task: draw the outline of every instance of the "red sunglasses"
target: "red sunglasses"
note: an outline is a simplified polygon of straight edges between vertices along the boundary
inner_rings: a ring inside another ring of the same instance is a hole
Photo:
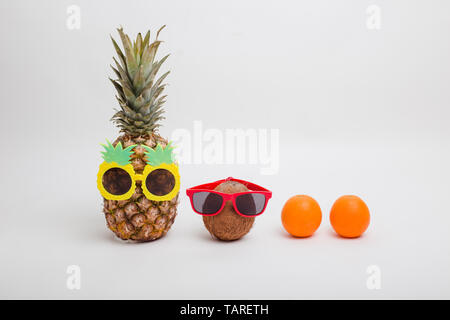
[[[272,197],[272,192],[258,185],[243,180],[239,180],[230,177],[226,179],[190,188],[186,190],[187,195],[190,199],[192,208],[198,214],[206,216],[212,216],[218,214],[224,207],[228,200],[232,201],[235,211],[240,215],[246,217],[254,217],[263,213],[267,205],[268,201]],[[215,191],[213,189],[225,181],[235,181],[245,185],[250,191],[228,194]]]

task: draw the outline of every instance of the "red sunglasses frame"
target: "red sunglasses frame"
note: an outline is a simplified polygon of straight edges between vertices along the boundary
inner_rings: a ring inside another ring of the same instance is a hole
[[[186,191],[187,196],[190,198],[191,206],[194,212],[201,215],[206,216],[212,216],[216,215],[222,211],[227,201],[232,201],[235,211],[241,216],[249,218],[261,215],[265,210],[267,206],[269,200],[272,196],[272,192],[260,186],[244,180],[235,179],[231,177],[229,178],[201,185],[195,187],[189,188]],[[212,214],[205,214],[200,212],[195,209],[193,202],[193,195],[198,192],[208,192],[216,194],[222,197],[223,201],[220,209],[216,212]],[[255,194],[253,193],[263,194],[265,197],[265,202],[264,207],[259,214],[251,215],[245,215],[239,211],[236,205],[236,198],[241,195],[248,194]],[[235,181],[240,183],[246,186],[250,191],[236,193],[232,194],[228,194],[215,191],[213,189],[225,181]]]

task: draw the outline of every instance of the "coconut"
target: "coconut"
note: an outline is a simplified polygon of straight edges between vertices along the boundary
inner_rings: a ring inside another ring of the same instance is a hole
[[[203,221],[205,226],[210,233],[212,235],[218,239],[226,241],[236,240],[241,238],[250,231],[255,219],[254,217],[244,217],[239,215],[235,210],[231,201],[227,201],[221,212],[213,216],[203,216]],[[241,192],[250,191],[245,185],[235,181],[225,181],[217,186],[214,190],[220,192],[230,194]]]

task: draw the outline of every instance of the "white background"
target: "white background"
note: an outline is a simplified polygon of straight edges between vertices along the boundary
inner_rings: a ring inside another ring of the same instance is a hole
[[[302,1],[29,1],[2,1],[0,14],[1,52],[0,174],[1,178],[0,225],[0,298],[63,298],[224,299],[237,298],[274,299],[347,298],[375,299],[450,298],[449,124],[450,82],[449,1],[338,1],[326,0]],[[260,128],[280,130],[280,167],[277,175],[260,175],[260,165],[182,165],[182,187],[178,218],[167,236],[152,243],[136,244],[119,241],[106,227],[101,200],[95,185],[96,173],[101,160],[99,142],[116,137],[118,131],[109,120],[117,106],[113,88],[106,77],[114,75],[109,68],[114,51],[108,35],[118,36],[115,30],[120,24],[131,37],[148,29],[155,30],[166,23],[160,54],[172,53],[165,66],[170,69],[166,118],[161,133],[168,138],[175,129],[192,129],[194,120],[201,120],[206,129]],[[246,238],[230,243],[215,241],[209,236],[199,216],[192,213],[184,188],[231,175],[257,183],[273,190],[273,198]],[[343,194],[356,194],[366,200],[373,218],[365,236],[350,241],[336,236],[329,227],[328,214],[333,201]],[[294,240],[283,231],[279,217],[283,203],[294,194],[307,194],[318,200],[323,212],[323,222],[314,237]],[[81,30],[68,30],[66,8],[74,3],[81,8]],[[381,8],[381,30],[368,30],[366,8],[373,3]],[[81,290],[67,290],[67,266],[78,265],[81,269]],[[381,290],[368,290],[366,268],[376,264],[381,270]]]

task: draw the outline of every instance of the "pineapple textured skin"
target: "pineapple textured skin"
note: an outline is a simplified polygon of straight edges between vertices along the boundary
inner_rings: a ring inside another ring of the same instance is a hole
[[[177,214],[178,196],[169,201],[152,201],[147,199],[143,193],[140,180],[138,181],[136,189],[131,198],[127,200],[110,200],[104,199],[104,212],[108,228],[114,232],[118,237],[124,240],[146,241],[150,241],[158,239],[165,235],[171,227]],[[141,174],[146,164],[145,159],[144,148],[140,145],[145,145],[149,147],[154,148],[158,143],[165,147],[168,141],[157,135],[152,135],[133,137],[126,135],[121,135],[113,144],[114,146],[121,142],[123,146],[137,145],[131,158],[131,162],[136,173]]]

